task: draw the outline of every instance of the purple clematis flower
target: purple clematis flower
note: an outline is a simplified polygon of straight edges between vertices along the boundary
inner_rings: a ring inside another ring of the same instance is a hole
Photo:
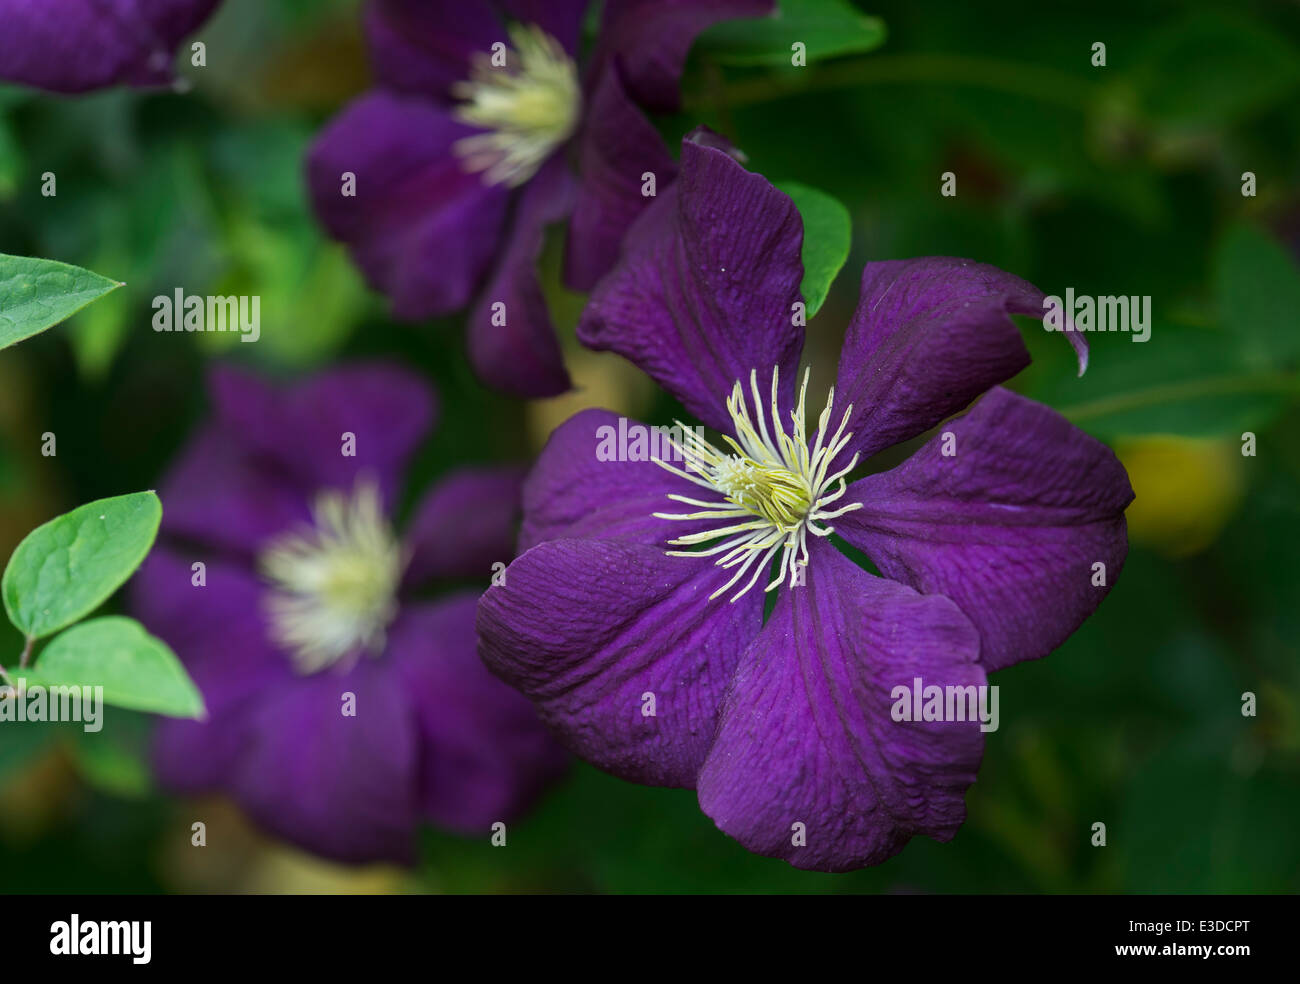
[[[175,80],[172,71],[173,52],[180,41],[206,21],[221,0],[0,0],[0,80],[66,93],[77,93],[117,84],[144,86],[166,85]]]
[[[806,868],[839,871],[881,862],[919,833],[950,840],[965,817],[964,796],[982,757],[983,735],[975,715],[899,713],[899,691],[975,697],[989,672],[1051,652],[1096,608],[1119,573],[1127,552],[1124,510],[1133,495],[1124,470],[1111,451],[1049,409],[998,386],[1029,363],[1028,353],[1009,313],[1042,315],[1042,294],[1027,282],[987,265],[942,256],[867,264],[859,305],[847,331],[835,386],[820,414],[809,410],[806,374],[796,387],[803,330],[791,323],[802,275],[800,218],[791,200],[722,150],[685,142],[679,178],[629,231],[619,264],[593,294],[578,333],[586,345],[619,352],[640,365],[720,438],[682,425],[661,436],[654,459],[628,438],[623,461],[611,451],[630,425],[601,410],[582,411],[555,431],[525,486],[521,554],[479,603],[480,651],[490,668],[535,701],[546,723],[580,756],[632,782],[695,788],[703,811],[748,849]],[[850,480],[859,461],[945,421],[942,432],[894,469]],[[835,546],[831,534],[864,551],[884,577],[869,573]]]
[[[351,366],[279,391],[238,370],[216,370],[209,383],[216,418],[195,437],[163,482],[164,520],[161,541],[134,580],[136,614],[178,652],[203,693],[210,718],[204,722],[164,720],[158,733],[154,762],[163,786],[177,792],[226,791],[267,829],[321,855],[346,861],[412,860],[415,827],[422,818],[455,831],[481,833],[519,813],[564,768],[565,754],[544,731],[527,701],[487,673],[475,653],[474,616],[477,592],[461,590],[424,601],[414,592],[439,578],[482,577],[511,552],[521,473],[509,468],[468,469],[452,474],[429,491],[400,539],[388,519],[406,460],[434,422],[434,395],[416,378],[396,368]]]
[[[608,0],[599,36],[584,69],[579,69],[579,32],[589,0],[371,0],[365,22],[380,87],[355,101],[321,134],[309,155],[307,173],[315,210],[331,235],[347,244],[370,284],[390,297],[396,317],[415,320],[456,311],[474,299],[468,322],[469,355],[481,378],[494,387],[526,397],[552,396],[570,386],[535,270],[546,224],[570,218],[565,274],[569,286],[586,291],[611,267],[623,232],[650,199],[642,194],[645,172],[656,174],[659,189],[671,181],[677,167],[643,109],[670,110],[678,106],[677,84],[689,47],[699,32],[716,21],[770,13],[773,0]]]

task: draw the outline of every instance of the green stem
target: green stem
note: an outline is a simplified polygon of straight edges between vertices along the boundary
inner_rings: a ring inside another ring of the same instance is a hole
[[[687,100],[687,108],[693,111],[744,106],[818,91],[867,85],[925,83],[951,85],[966,85],[1000,91],[1083,110],[1090,106],[1097,90],[1096,84],[1056,70],[1030,64],[1008,62],[986,57],[937,53],[923,54],[872,55],[729,83],[717,90]]]
[[[32,651],[35,639],[29,635],[25,640],[25,644],[20,657],[20,661],[19,665],[20,669],[27,667]]]

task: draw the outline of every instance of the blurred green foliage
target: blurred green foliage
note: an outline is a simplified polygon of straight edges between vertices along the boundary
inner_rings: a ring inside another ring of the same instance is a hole
[[[1190,477],[1199,456],[1230,452],[1234,493],[1209,498],[1201,481],[1149,481],[1133,457],[1134,487],[1151,515],[1195,518],[1208,535],[1187,553],[1133,525],[1133,548],[1117,587],[1097,614],[1053,656],[1001,672],[1002,728],[989,736],[981,776],[967,797],[969,820],[950,845],[919,839],[886,865],[844,876],[809,874],[749,854],[713,828],[688,791],[634,787],[582,765],[526,819],[511,826],[507,849],[427,831],[412,888],[431,891],[878,892],[1297,892],[1300,878],[1300,418],[1296,370],[1300,349],[1300,8],[1255,0],[1233,3],[1099,0],[1085,5],[857,2],[885,31],[844,54],[795,69],[770,57],[691,58],[683,113],[660,123],[670,139],[704,121],[744,149],[750,169],[834,195],[852,216],[851,256],[809,329],[808,359],[827,383],[864,261],[931,254],[967,256],[1011,270],[1051,293],[1152,295],[1152,339],[1093,335],[1090,372],[1078,380],[1068,346],[1027,319],[1024,333],[1036,363],[1013,383],[1116,446],[1174,436]],[[428,373],[442,392],[442,422],[414,472],[408,502],[432,477],[464,461],[519,460],[530,454],[529,407],[487,393],[466,369],[459,321],[398,326],[315,225],[303,201],[301,153],[315,131],[364,81],[353,3],[231,0],[205,32],[210,70],[181,69],[195,84],[188,94],[113,91],[71,100],[0,88],[0,251],[76,262],[128,284],[63,327],[7,352],[0,367],[0,492],[4,506],[50,517],[69,504],[153,484],[203,410],[202,369],[214,356],[251,361],[283,374],[349,358],[397,358]],[[130,891],[184,887],[167,859],[188,842],[191,807],[151,792],[138,755],[146,736],[112,720],[113,749],[27,728],[0,736],[0,889]],[[261,293],[265,344],[223,349],[148,330],[149,298],[180,285],[189,293]],[[51,756],[79,777],[35,823],[22,823]],[[31,462],[37,433],[59,433],[58,459]],[[576,305],[552,283],[563,332],[571,337]],[[43,172],[58,173],[58,197],[38,194]],[[957,197],[938,194],[945,171],[957,175]],[[1107,824],[1107,847],[1090,846],[1094,822]],[[1243,431],[1257,435],[1256,456],[1239,455]],[[1258,696],[1258,717],[1241,715],[1244,692]],[[1255,174],[1256,196],[1242,196],[1243,172]],[[1094,42],[1106,44],[1106,66],[1092,65]],[[664,396],[651,417],[672,412]]]

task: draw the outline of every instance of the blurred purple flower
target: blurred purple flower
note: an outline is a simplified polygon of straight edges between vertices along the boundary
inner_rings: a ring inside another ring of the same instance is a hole
[[[702,809],[745,847],[807,869],[846,870],[883,861],[918,833],[949,840],[965,818],[964,793],[976,776],[984,742],[978,721],[896,721],[892,714],[898,686],[981,687],[988,672],[1050,653],[1096,608],[1120,572],[1127,550],[1124,510],[1133,497],[1125,471],[1111,451],[1051,410],[997,385],[1029,364],[1027,349],[1008,314],[1042,315],[1042,293],[1022,279],[970,260],[935,257],[867,263],[831,397],[819,417],[796,382],[804,331],[791,323],[802,277],[800,218],[791,200],[722,151],[686,141],[678,180],[630,229],[619,264],[596,289],[579,328],[581,341],[631,358],[723,438],[713,442],[688,427],[674,436],[684,461],[612,461],[597,449],[619,420],[607,411],[585,410],[557,429],[525,485],[521,554],[479,603],[480,650],[490,668],[533,700],[552,729],[582,758],[631,781],[696,789]],[[894,469],[848,481],[859,460],[946,422],[941,433]],[[831,543],[830,532],[868,555],[884,577],[869,574]],[[763,585],[778,594],[766,622]],[[1105,586],[1095,586],[1095,563],[1106,564]],[[1069,332],[1083,363],[1083,336]]]
[[[346,243],[370,284],[390,297],[396,317],[415,320],[456,311],[474,299],[467,328],[470,358],[485,383],[517,395],[540,398],[567,390],[569,381],[535,270],[546,225],[570,217],[564,278],[571,288],[587,290],[612,266],[622,234],[650,199],[642,195],[643,173],[654,173],[660,190],[670,182],[677,167],[643,109],[672,110],[678,105],[677,82],[691,43],[701,30],[719,20],[768,14],[773,0],[608,0],[595,47],[580,74],[577,43],[588,0],[370,0],[365,19],[379,88],[355,100],[320,136],[309,154],[307,173],[315,210],[331,235]],[[345,194],[345,173],[354,176],[353,194]]]
[[[77,93],[110,85],[127,84],[140,86],[167,85],[173,81],[172,63],[176,45],[209,17],[221,0],[0,0],[0,80],[67,93]]]
[[[320,855],[347,861],[412,860],[414,830],[421,819],[452,830],[486,835],[491,823],[516,816],[564,768],[564,753],[546,734],[527,701],[488,673],[474,652],[475,591],[462,590],[423,601],[414,593],[435,578],[484,577],[511,555],[521,473],[509,468],[466,469],[449,475],[426,495],[401,539],[387,521],[406,461],[434,423],[434,396],[420,380],[397,368],[369,366],[338,369],[281,391],[232,368],[214,371],[209,382],[215,417],[185,449],[161,486],[165,513],[161,541],[133,582],[135,614],[175,649],[202,690],[210,716],[206,722],[162,721],[154,760],[162,785],[177,792],[226,790],[263,826]],[[193,564],[206,565],[201,587]]]

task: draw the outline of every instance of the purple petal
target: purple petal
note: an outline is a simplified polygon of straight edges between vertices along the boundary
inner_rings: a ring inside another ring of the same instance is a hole
[[[758,370],[761,385],[776,365],[782,370],[784,393],[791,393],[804,331],[792,324],[793,306],[800,298],[802,221],[792,201],[760,175],[749,173],[724,151],[684,140],[680,176],[637,221],[627,236],[618,265],[596,288],[579,325],[579,340],[590,347],[616,351],[633,361],[677,397],[701,422],[729,432],[731,424],[725,404],[734,384]]]
[[[569,389],[570,382],[536,269],[547,225],[565,218],[572,206],[573,180],[563,159],[556,155],[531,179],[518,198],[513,222],[500,263],[477,300],[467,322],[469,357],[480,377],[491,386],[520,397],[539,398],[557,395]]]
[[[898,584],[868,575],[822,539],[812,544],[805,586],[785,589],[769,622],[743,656],[722,712],[717,738],[698,779],[700,805],[722,830],[756,853],[782,858],[796,867],[839,872],[878,863],[895,854],[917,833],[949,841],[965,818],[964,792],[976,777],[984,740],[978,723],[895,721],[893,688],[912,688],[917,677],[927,686],[982,687],[986,677],[975,661],[979,642],[974,628],[947,599],[922,596]],[[807,843],[796,845],[796,824],[803,824]]]
[[[418,507],[405,538],[412,554],[405,581],[412,586],[433,578],[478,577],[486,581],[495,562],[507,563],[513,558],[524,471],[519,467],[462,468],[439,481],[426,495]]]
[[[418,735],[415,712],[402,680],[383,659],[364,659],[345,674],[327,670],[268,692],[248,721],[244,745],[231,776],[235,798],[254,820],[275,834],[317,854],[347,862],[386,860],[411,863],[417,812]],[[347,694],[355,696],[355,717],[342,714]]]
[[[449,86],[469,78],[471,60],[476,53],[488,53],[494,41],[507,41],[504,25],[491,3],[459,0],[370,0],[365,10],[364,19],[374,75],[380,83],[397,91],[439,99],[449,99]]]
[[[144,86],[169,84],[173,80],[172,63],[178,42],[201,25],[218,5],[216,0],[41,0],[0,0],[0,79],[60,92],[74,93],[122,83]]]
[[[188,792],[214,789],[224,782],[241,746],[248,716],[256,710],[261,695],[294,679],[288,660],[268,640],[262,610],[263,585],[249,569],[201,551],[157,545],[133,578],[130,587],[131,611],[149,631],[167,642],[180,658],[203,695],[208,717],[204,721],[161,719],[154,743],[154,763],[161,783],[169,789]],[[205,585],[195,587],[192,566],[196,561],[205,564]]]
[[[968,414],[945,425],[955,454],[944,457],[945,436],[941,433],[896,469],[855,482],[844,501],[861,501],[865,506],[834,521],[836,532],[868,554],[883,573],[928,594],[942,594],[953,600],[981,632],[981,664],[990,671],[1045,655],[1061,643],[1096,609],[1119,575],[1128,550],[1123,510],[1134,497],[1124,468],[1109,449],[1048,408],[999,387],[980,400]],[[1105,564],[1105,586],[1094,586],[1094,564]]]
[[[489,673],[476,653],[475,614],[478,596],[461,594],[427,606],[406,610],[391,631],[387,653],[416,707],[421,743],[419,770],[420,805],[424,815],[437,825],[465,833],[486,836],[493,822],[513,820],[566,769],[568,757],[540,723],[530,702]]]
[[[498,0],[507,20],[527,24],[535,24],[562,44],[572,56],[577,50],[582,22],[590,0]]]
[[[494,42],[511,44],[505,24],[510,21],[537,25],[561,43],[571,55],[577,50],[580,26],[588,0],[505,0],[495,3],[454,0],[372,0],[366,9],[365,22],[375,76],[384,86],[403,92],[449,101],[449,87],[469,78],[474,55],[489,55]]]
[[[624,779],[655,785],[691,787],[712,740],[718,708],[738,658],[761,624],[763,593],[752,591],[733,604],[723,597],[710,601],[707,596],[718,584],[718,570],[706,560],[666,556],[661,547],[621,542],[565,539],[540,544],[523,554],[507,570],[504,584],[491,587],[479,604],[480,653],[491,670],[531,699],[554,732],[578,756]]]
[[[868,263],[863,272],[860,301],[845,338],[836,387],[836,407],[854,406],[848,429],[856,437],[845,452],[861,451],[864,457],[924,432],[1029,364],[1029,354],[1009,314],[1043,315],[1043,293],[1028,282],[989,265],[945,257],[919,258]],[[1081,334],[1072,331],[1067,337],[1082,340]]]
[[[301,481],[259,459],[239,433],[217,424],[204,427],[185,447],[161,483],[159,493],[163,506],[162,532],[168,536],[235,553],[249,562],[267,541],[286,530],[310,519],[310,490]]]
[[[347,244],[370,284],[391,298],[394,316],[413,321],[463,308],[482,280],[499,245],[509,197],[507,189],[485,184],[480,175],[467,172],[452,147],[458,139],[480,132],[453,119],[448,109],[420,100],[373,92],[354,101],[319,135],[307,158],[307,177],[315,212],[332,236]],[[355,195],[344,195],[344,173],[355,174]]]
[[[625,232],[654,199],[642,194],[646,173],[654,175],[658,188],[668,188],[678,170],[659,133],[626,92],[620,73],[615,66],[604,74],[592,93],[578,141],[581,182],[566,242],[565,281],[575,289],[588,291],[613,267]]]
[[[652,446],[648,426],[601,409],[588,409],[575,414],[553,432],[523,488],[524,521],[519,540],[520,553],[541,542],[560,538],[618,540],[665,547],[667,540],[703,529],[704,523],[658,519],[653,514],[693,511],[668,498],[670,493],[698,498],[709,493],[649,460],[647,455],[656,454],[676,467],[684,468],[661,443]]]
[[[672,112],[680,107],[678,84],[688,53],[698,34],[711,25],[724,20],[767,16],[775,10],[774,0],[608,0],[595,59],[598,71],[607,69],[614,61],[621,65],[627,76],[629,89],[637,101],[654,112]]]
[[[407,461],[432,428],[436,402],[430,387],[416,374],[396,366],[357,364],[316,374],[292,386],[276,389],[252,373],[230,367],[217,368],[210,376],[210,389],[217,417],[228,433],[237,434],[260,458],[269,476],[278,476],[311,494],[326,487],[351,491],[359,477],[377,480],[390,505],[400,485]]]

